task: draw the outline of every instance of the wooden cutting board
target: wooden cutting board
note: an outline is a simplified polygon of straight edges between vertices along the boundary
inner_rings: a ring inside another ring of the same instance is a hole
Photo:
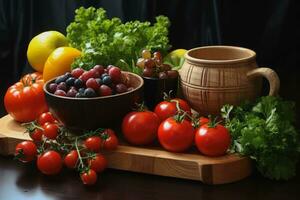
[[[152,149],[140,147],[135,147],[127,145],[121,145],[114,151],[105,153],[109,163],[109,168],[157,175],[181,178],[201,181],[207,184],[221,184],[234,182],[242,179],[250,175],[252,170],[251,160],[246,157],[241,157],[235,154],[231,154],[220,157],[206,157],[196,152],[192,153],[171,153],[159,148],[154,148]],[[0,118],[0,154],[5,155],[11,155],[14,153],[14,149],[17,143],[23,140],[30,140],[29,134],[24,133],[25,129],[20,124],[16,122],[8,115]]]

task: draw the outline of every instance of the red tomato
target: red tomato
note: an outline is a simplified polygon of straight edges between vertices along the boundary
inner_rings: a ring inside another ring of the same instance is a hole
[[[218,124],[214,127],[209,127],[209,124],[205,124],[196,130],[195,137],[195,142],[198,149],[202,154],[209,156],[219,156],[224,155],[229,147],[231,142],[231,138],[229,133],[227,129],[223,126]]]
[[[209,119],[205,117],[200,117],[199,120],[199,126],[201,126],[208,123],[209,121]]]
[[[44,132],[44,136],[48,138],[49,139],[53,139],[53,140],[57,138],[59,132],[59,128],[58,125],[51,123],[45,123],[43,126]]]
[[[158,130],[158,138],[160,143],[166,150],[174,152],[182,152],[186,150],[190,147],[191,147],[194,140],[194,131],[193,127],[189,121],[185,119],[181,122],[177,122],[172,116],[161,123]]]
[[[91,170],[92,168],[95,172],[99,173],[103,171],[104,171],[104,170],[107,166],[107,162],[106,158],[102,155],[100,154],[96,154],[95,157],[92,158],[88,160],[88,164],[90,167]]]
[[[78,154],[76,150],[73,150],[69,152],[64,158],[64,162],[65,166],[66,166],[71,169],[72,169],[76,168],[76,165],[78,161]]]
[[[49,175],[53,175],[57,174],[61,171],[62,167],[62,160],[61,156],[58,152],[51,150],[45,153],[44,153],[38,157],[37,164],[38,169],[44,174]]]
[[[35,144],[31,141],[24,141],[22,142],[17,144],[16,148],[15,149],[15,155],[20,161],[24,162],[28,162],[34,160],[37,155],[37,148]]]
[[[123,120],[122,125],[122,132],[126,140],[130,143],[136,145],[144,145],[149,144],[154,141],[157,135],[157,130],[159,126],[160,121],[158,117],[155,113],[150,111],[146,111],[138,112],[134,111],[127,114]]]
[[[24,76],[20,81],[9,87],[5,95],[4,99],[4,103],[6,110],[16,121],[23,122],[29,122],[35,120],[42,113],[47,111],[48,109],[45,99],[43,88],[44,83],[40,76],[35,73],[33,74],[29,74]]]
[[[99,152],[101,148],[102,143],[102,139],[100,137],[96,136],[92,136],[92,137],[87,138],[84,143],[84,144],[86,147],[88,149],[94,152]]]
[[[39,116],[37,121],[40,126],[41,124],[41,126],[45,124],[46,122],[53,123],[56,121],[56,120],[52,114],[53,113],[48,112],[44,112],[46,113],[43,113]]]
[[[33,141],[38,142],[40,142],[42,139],[43,134],[43,130],[39,129],[40,128],[36,128],[31,132],[29,134]]]
[[[111,129],[106,129],[101,135],[101,137],[103,142],[103,146],[102,144],[103,149],[108,150],[113,150],[117,148],[118,144],[118,139],[115,134],[113,130]]]
[[[154,112],[157,114],[161,121],[163,121],[168,118],[174,116],[177,112],[178,111],[176,106],[176,102],[178,102],[181,109],[186,112],[190,115],[191,115],[191,109],[187,102],[181,99],[177,98],[176,98],[169,101],[165,101],[161,102],[155,107]]]
[[[91,185],[95,184],[97,180],[97,176],[96,172],[92,169],[90,169],[86,172],[83,172],[80,176],[83,183],[83,184],[87,185]]]

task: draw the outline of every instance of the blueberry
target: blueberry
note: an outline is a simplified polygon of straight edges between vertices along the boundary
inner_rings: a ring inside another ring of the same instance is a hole
[[[79,93],[84,94],[85,88],[79,88],[78,91]]]
[[[73,86],[75,81],[75,78],[74,77],[70,77],[65,81],[68,87],[69,86]]]
[[[77,94],[76,92],[75,98],[80,98],[84,97],[82,93],[78,92]]]
[[[74,85],[76,88],[80,88],[84,86],[82,85],[84,85],[82,80],[80,79],[75,79],[74,81]]]
[[[103,73],[101,76],[101,78],[102,80],[105,76],[109,76],[108,73]]]
[[[87,97],[95,97],[96,96],[96,92],[91,88],[86,88],[84,92],[84,96]]]
[[[112,82],[111,77],[109,76],[104,76],[102,80],[102,83],[106,85],[110,85]]]
[[[65,78],[67,79],[71,77],[72,77],[72,76],[70,72],[66,72],[63,76],[67,77]]]
[[[67,78],[63,75],[61,77],[60,75],[57,79],[56,77],[55,83],[58,84],[62,82],[65,82]]]

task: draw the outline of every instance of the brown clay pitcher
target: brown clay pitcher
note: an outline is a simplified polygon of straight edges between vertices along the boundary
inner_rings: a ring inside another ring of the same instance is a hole
[[[185,61],[180,71],[180,81],[182,92],[184,96],[190,104],[192,108],[202,115],[206,115],[211,114],[216,115],[220,113],[220,108],[225,104],[237,105],[246,100],[253,100],[259,96],[262,88],[262,77],[265,77],[269,82],[270,88],[269,95],[277,95],[280,87],[280,81],[276,72],[269,68],[258,68],[256,61],[256,53],[252,50],[240,47],[228,46],[206,46],[189,50],[185,55]]]

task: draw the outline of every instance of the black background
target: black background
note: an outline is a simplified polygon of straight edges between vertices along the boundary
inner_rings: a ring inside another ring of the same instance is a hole
[[[2,101],[4,93],[9,85],[17,81],[22,74],[31,71],[26,59],[26,49],[31,38],[41,32],[49,30],[56,30],[64,33],[67,26],[73,19],[75,9],[81,6],[87,7],[92,6],[106,8],[109,17],[117,16],[126,21],[137,19],[153,21],[154,17],[160,14],[167,15],[171,19],[170,38],[173,48],[184,48],[188,49],[200,46],[225,44],[246,47],[252,49],[257,52],[257,59],[259,66],[264,66],[272,68],[277,72],[281,80],[281,87],[280,94],[284,99],[300,102],[300,94],[298,90],[300,83],[298,76],[298,69],[300,62],[300,11],[299,3],[295,0],[251,0],[246,1],[230,0],[219,1],[215,0],[102,0],[90,0],[86,1],[74,0],[50,0],[46,1],[32,0],[0,0],[0,94],[1,101],[0,110],[1,114],[5,113]],[[263,94],[267,94],[268,87],[266,83]],[[300,113],[299,105],[297,105],[298,117]]]

